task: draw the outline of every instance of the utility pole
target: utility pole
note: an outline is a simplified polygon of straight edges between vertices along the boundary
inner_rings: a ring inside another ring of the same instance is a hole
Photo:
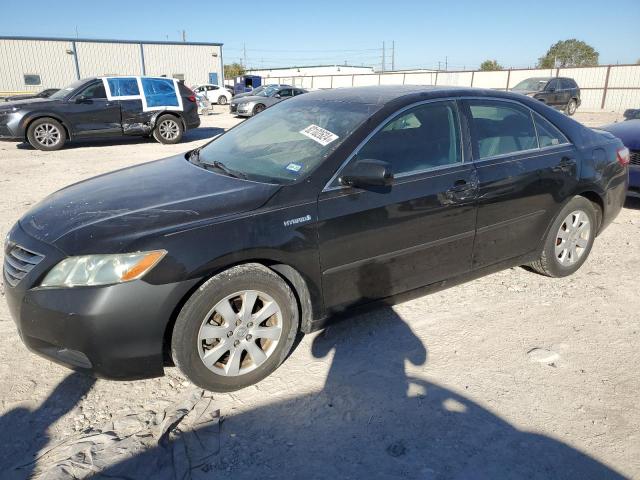
[[[246,49],[246,45],[243,41],[243,65],[246,69],[247,65],[247,60]]]
[[[394,71],[395,69],[395,40],[393,40],[392,43],[391,63],[391,70]]]
[[[385,54],[386,50],[385,49],[385,43],[383,40],[382,45],[382,62],[381,71],[384,72],[385,70],[386,63]]]
[[[183,29],[182,32],[182,41],[185,42],[186,42],[186,30]]]
[[[445,56],[445,71],[449,70],[448,69],[448,56]]]

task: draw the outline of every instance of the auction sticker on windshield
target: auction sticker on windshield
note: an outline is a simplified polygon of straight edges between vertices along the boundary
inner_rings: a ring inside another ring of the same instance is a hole
[[[307,127],[299,132],[300,133],[317,142],[323,146],[325,146],[339,138],[338,136],[331,132],[316,125],[312,124]]]

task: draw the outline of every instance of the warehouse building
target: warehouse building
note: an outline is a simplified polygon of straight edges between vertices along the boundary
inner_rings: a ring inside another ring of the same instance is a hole
[[[184,80],[188,86],[204,83],[224,83],[222,43],[150,41],[35,37],[16,37],[0,36],[0,96],[37,91],[47,88],[61,88],[78,79],[94,76],[135,75],[163,76]]]

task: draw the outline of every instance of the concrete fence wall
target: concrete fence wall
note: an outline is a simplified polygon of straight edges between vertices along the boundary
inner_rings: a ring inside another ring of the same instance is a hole
[[[368,74],[349,74],[309,76],[266,77],[265,83],[284,83],[311,89],[320,89],[375,85],[429,85],[474,87],[504,90],[510,89],[523,80],[530,77],[561,76],[574,78],[581,89],[582,111],[604,111],[621,112],[628,108],[640,108],[640,65],[610,65],[606,66],[550,69],[533,69],[505,70],[492,72],[474,71],[404,72],[391,72]]]

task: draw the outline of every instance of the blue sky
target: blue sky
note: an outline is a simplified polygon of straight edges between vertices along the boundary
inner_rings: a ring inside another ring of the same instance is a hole
[[[50,1],[32,0],[27,4],[20,2],[5,2],[1,8],[4,20],[0,35],[59,36],[76,36],[76,29],[80,37],[155,40],[179,40],[181,30],[186,30],[187,40],[225,43],[224,62],[240,60],[246,44],[247,64],[256,67],[343,63],[381,67],[382,40],[387,42],[387,69],[390,69],[391,41],[395,40],[395,68],[432,68],[447,63],[450,69],[475,68],[483,59],[494,58],[504,66],[522,67],[533,66],[552,44],[561,39],[576,38],[586,41],[599,51],[601,63],[635,63],[640,57],[640,0],[530,0],[526,2],[495,0],[470,0],[446,1],[426,0],[370,1],[328,0],[312,2],[212,1],[169,2],[164,0],[137,2],[112,2],[66,1],[53,8]],[[37,20],[27,12],[46,11],[43,20]]]

